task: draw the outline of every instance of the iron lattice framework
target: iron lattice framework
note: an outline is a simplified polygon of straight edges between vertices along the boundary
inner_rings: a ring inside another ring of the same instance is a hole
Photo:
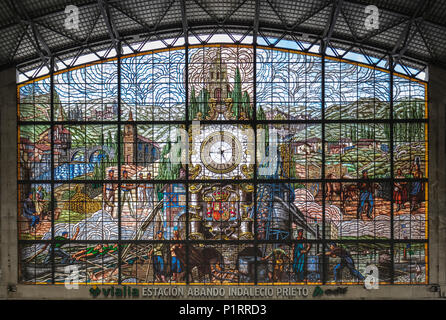
[[[0,48],[0,64],[4,68],[15,64],[20,72],[35,70],[37,75],[44,67],[48,74],[51,58],[61,68],[73,66],[81,55],[91,54],[99,60],[115,55],[118,41],[134,52],[138,51],[149,41],[160,40],[168,47],[173,46],[183,37],[187,41],[192,38],[203,45],[215,34],[226,34],[239,44],[247,35],[263,40],[269,47],[275,47],[281,39],[292,40],[302,51],[309,51],[317,45],[324,54],[327,50],[341,58],[352,51],[358,52],[379,59],[367,61],[372,65],[391,58],[412,76],[416,74],[407,67],[424,70],[428,63],[441,64],[446,60],[446,27],[445,23],[446,5],[443,1],[407,0],[403,1],[377,0],[370,1],[320,0],[303,1],[289,0],[235,0],[227,1],[205,0],[155,0],[151,1],[133,0],[120,1],[108,0],[72,0],[68,1],[52,0],[33,1],[29,0],[4,0],[2,4],[0,28],[2,36]],[[64,25],[67,15],[64,11],[69,4],[79,7],[79,30],[67,30]],[[367,30],[364,24],[367,14],[364,8],[370,4],[379,8],[379,29]],[[310,46],[302,47],[301,42],[308,42]]]

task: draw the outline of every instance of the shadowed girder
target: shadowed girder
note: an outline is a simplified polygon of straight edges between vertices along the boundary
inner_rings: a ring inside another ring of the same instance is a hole
[[[121,0],[69,0],[26,0],[14,1],[6,0],[0,2],[0,65],[2,69],[15,65],[20,72],[47,67],[51,58],[56,63],[64,61],[62,68],[69,67],[83,54],[93,54],[100,59],[105,58],[121,44],[136,52],[148,41],[161,40],[167,46],[172,44],[165,42],[167,38],[179,39],[187,37],[197,37],[200,43],[205,43],[214,34],[228,34],[235,43],[249,35],[264,39],[271,47],[278,43],[270,38],[282,39],[319,45],[322,52],[331,48],[336,52],[336,48],[361,53],[380,59],[391,56],[404,66],[423,70],[428,63],[446,66],[446,1],[407,0],[403,1],[377,0],[234,0]],[[64,23],[67,16],[65,9],[69,4],[79,7],[79,29],[67,29]],[[367,15],[365,7],[374,4],[379,10],[379,27],[369,30],[364,25]]]

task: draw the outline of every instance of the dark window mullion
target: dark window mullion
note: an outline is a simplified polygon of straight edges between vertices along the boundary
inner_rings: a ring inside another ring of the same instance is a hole
[[[54,212],[55,208],[54,206],[55,202],[54,187],[54,129],[54,57],[51,57],[50,70],[50,117],[51,117],[50,122],[51,126],[50,131],[51,136],[50,140],[51,154],[51,162],[50,166],[51,172],[51,201],[50,205],[51,213],[51,239],[54,244],[55,230],[55,226],[54,219],[55,215]],[[48,254],[51,254],[52,283],[55,284],[55,274],[54,245],[50,246]],[[63,107],[59,103],[59,108]]]
[[[325,203],[326,199],[325,164],[325,105],[325,52],[323,52],[321,59],[322,66],[321,71],[322,71],[321,82],[321,103],[322,107],[321,112],[322,126],[321,130],[322,152],[321,171],[322,185],[322,245],[322,275],[321,280],[322,284],[326,284],[327,267],[328,259],[325,254],[326,249],[325,234]]]
[[[187,158],[185,178],[186,198],[186,209],[185,207],[186,215],[185,237],[186,243],[186,264],[185,268],[186,272],[186,284],[190,284],[190,272],[191,274],[189,259],[190,246],[190,242],[189,232],[190,234],[189,225],[189,166],[190,154],[189,156],[190,149],[187,143]],[[186,27],[185,42],[185,104],[185,129],[188,134],[189,132],[189,75],[189,46],[188,31]]]
[[[390,99],[390,113],[389,117],[390,121],[390,139],[389,143],[390,147],[390,182],[391,186],[390,217],[390,250],[391,268],[390,283],[394,285],[395,269],[395,261],[394,253],[395,255],[394,225],[394,198],[393,194],[394,182],[394,122],[394,113],[393,106],[394,108],[393,86],[394,66],[393,57],[389,55],[390,81],[390,93],[389,91]]]
[[[118,87],[117,91],[118,115],[118,123],[117,127],[118,133],[118,141],[116,142],[118,147],[117,163],[116,165],[118,169],[118,225],[118,284],[121,284],[122,280],[122,271],[121,267],[122,261],[122,247],[121,243],[122,239],[121,226],[122,226],[121,219],[121,207],[122,209],[121,200],[121,138],[121,72],[121,68],[122,56],[121,58],[122,44],[120,40],[117,45],[118,46],[117,59],[117,75]]]
[[[258,283],[258,258],[257,256],[258,248],[257,211],[257,188],[258,184],[257,177],[258,179],[257,170],[257,112],[256,114],[257,106],[257,31],[255,25],[253,35],[253,98],[252,123],[252,128],[254,132],[254,155],[253,184],[254,189],[252,203],[253,201],[253,209],[254,227],[254,237],[253,241],[254,253],[254,284],[257,285]],[[256,13],[258,13],[260,2],[259,0],[256,0],[255,5]]]

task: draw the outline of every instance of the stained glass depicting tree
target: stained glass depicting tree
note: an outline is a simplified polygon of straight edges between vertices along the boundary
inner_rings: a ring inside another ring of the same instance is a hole
[[[64,282],[64,269],[68,264],[78,267],[81,283],[188,284],[363,284],[367,266],[377,266],[381,283],[410,284],[427,282],[428,158],[426,84],[380,68],[303,52],[241,45],[215,44],[149,51],[54,72],[48,77],[20,84],[18,88],[18,214],[17,218],[20,249],[20,280],[24,283],[48,284]]]

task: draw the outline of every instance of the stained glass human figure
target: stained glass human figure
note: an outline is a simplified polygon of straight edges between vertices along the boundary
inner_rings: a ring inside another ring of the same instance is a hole
[[[330,250],[324,254],[334,258],[339,257],[341,261],[335,266],[333,270],[334,276],[334,281],[340,281],[341,275],[341,270],[347,267],[351,274],[351,275],[360,280],[364,280],[365,278],[355,267],[355,265],[350,253],[345,249],[336,245],[335,243],[330,243],[329,246]],[[317,255],[321,255],[325,253],[320,253]]]
[[[139,209],[145,208],[146,204],[146,199],[145,186],[143,183],[139,183],[138,185],[137,183],[137,208],[141,208]],[[138,173],[140,174],[138,176],[141,181],[143,178],[143,173]]]
[[[362,173],[362,179],[364,180],[359,183],[358,184],[358,188],[360,192],[359,199],[359,204],[357,212],[357,218],[359,219],[361,216],[366,206],[367,206],[367,217],[371,219],[372,219],[373,205],[374,204],[373,197],[372,183],[369,179],[367,170],[363,170]]]
[[[265,257],[264,256],[261,260],[265,261],[268,260],[272,260],[273,263],[272,268],[272,272],[267,273],[270,279],[275,282],[280,281],[281,281],[283,276],[284,270],[285,260],[289,261],[291,260],[290,258],[284,250],[282,244],[279,244],[277,248],[273,249],[270,254]]]
[[[423,185],[422,181],[418,180],[416,180],[411,183],[410,198],[410,207],[411,211],[414,211],[419,208],[423,198]],[[415,162],[411,168],[411,172],[410,172],[414,179],[420,179],[423,177],[423,173],[421,169],[421,166],[418,158]]]
[[[50,262],[51,258],[51,248],[52,246],[53,250],[54,257],[58,257],[62,258],[61,262],[62,264],[66,264],[71,263],[74,259],[66,252],[62,249],[63,246],[67,244],[69,240],[76,240],[78,236],[80,231],[80,227],[77,227],[75,233],[72,238],[68,238],[68,232],[64,231],[61,236],[57,236],[53,239],[57,242],[49,247],[47,256],[45,257],[44,264],[48,264]],[[50,244],[46,244],[42,249],[42,252],[47,248]]]
[[[170,249],[171,255],[171,268],[172,276],[171,280],[173,281],[177,281],[181,280],[179,278],[183,271],[183,267],[181,262],[179,258],[176,255],[175,249],[181,249],[183,245],[179,243],[178,243],[171,246],[171,251]],[[179,232],[177,228],[175,228],[173,232],[173,240],[177,241],[181,240]]]
[[[148,256],[152,256],[153,267],[153,271],[155,279],[158,281],[162,282],[166,282],[165,276],[165,272],[164,251],[166,245],[163,243],[157,243],[155,244],[154,244],[152,249],[149,251]],[[163,231],[159,230],[157,233],[157,240],[164,240]]]
[[[135,187],[135,185],[131,183],[126,183],[122,185],[122,191],[123,191],[122,195],[123,195],[122,199],[123,207],[122,205],[123,209],[125,204],[129,208],[130,214],[131,216],[135,218],[135,213],[133,200],[132,191]],[[123,172],[123,179],[125,180],[129,179],[128,172],[129,171],[125,170]]]
[[[147,208],[151,208],[153,205],[153,198],[154,188],[153,184],[146,184],[145,187],[145,192],[146,204]],[[147,173],[147,180],[151,180],[151,173]]]
[[[34,232],[36,229],[40,221],[40,218],[35,206],[33,199],[33,194],[34,193],[30,192],[25,200],[23,204],[23,216],[29,220],[29,226],[30,232]]]
[[[407,200],[407,182],[406,182],[399,181],[394,183],[394,187],[393,194],[394,201],[397,206],[396,212],[400,211],[401,209],[405,209],[405,203]],[[397,179],[403,179],[405,178],[401,169],[397,169],[397,175],[394,177]]]
[[[37,189],[35,194],[36,204],[36,210],[42,220],[46,215],[46,206],[47,202],[46,197],[46,193],[42,186],[40,184]]]
[[[114,170],[110,169],[108,173],[108,177],[109,182],[104,183],[103,188],[104,210],[106,211],[110,210],[109,212],[113,218],[115,218],[114,214],[115,200],[115,192],[119,185],[110,181],[116,180],[114,176]]]
[[[301,282],[304,281],[305,277],[305,271],[306,257],[308,253],[311,248],[311,244],[309,243],[304,243],[300,242],[295,244],[293,252],[293,263],[292,267],[297,277],[297,281]],[[304,240],[303,233],[303,229],[299,229],[298,231],[297,240]]]
[[[112,245],[108,245],[98,244],[99,245],[88,247],[87,249],[83,250],[80,251],[72,255],[72,258],[76,260],[81,260],[85,261],[88,258],[104,255],[108,253],[116,252],[118,249],[118,245],[116,244]]]

